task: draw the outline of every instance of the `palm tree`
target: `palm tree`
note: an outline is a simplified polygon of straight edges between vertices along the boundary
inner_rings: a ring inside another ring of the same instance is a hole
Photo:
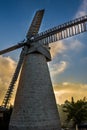
[[[73,97],[72,96],[71,101],[66,100],[64,106],[63,107],[63,111],[67,113],[67,120],[69,123],[72,119],[73,123],[73,126],[75,126],[82,123],[82,122],[87,121],[87,100],[85,96],[84,98],[79,100],[75,102]]]

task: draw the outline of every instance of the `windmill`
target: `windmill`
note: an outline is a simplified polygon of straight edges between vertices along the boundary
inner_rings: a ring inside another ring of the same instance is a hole
[[[9,126],[9,130],[61,130],[59,115],[58,113],[54,95],[52,85],[48,68],[47,63],[47,62],[52,60],[51,59],[49,44],[78,34],[87,31],[87,16],[84,16],[55,27],[48,30],[44,32],[38,33],[40,27],[44,12],[44,10],[40,10],[38,11],[37,11],[34,17],[30,27],[26,36],[27,40],[18,44],[8,48],[0,51],[0,55],[1,55],[14,50],[22,47],[22,49],[17,67],[14,74],[11,82],[4,98],[1,107],[3,111],[4,109],[8,107],[15,85],[15,83],[18,77],[21,68],[21,71],[19,83],[15,100],[14,107]]]

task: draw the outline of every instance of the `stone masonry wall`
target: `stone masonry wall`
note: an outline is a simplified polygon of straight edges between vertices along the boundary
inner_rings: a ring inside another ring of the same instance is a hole
[[[54,95],[51,81],[49,73],[48,66],[46,62],[46,59],[42,54],[38,53],[33,53],[26,56],[25,59],[20,79],[16,97],[14,109],[12,114],[10,123],[9,128],[9,130],[60,130],[60,124],[59,115],[57,109]]]

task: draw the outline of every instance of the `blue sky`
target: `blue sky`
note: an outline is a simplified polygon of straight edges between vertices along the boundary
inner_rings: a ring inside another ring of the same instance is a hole
[[[73,19],[74,16],[76,12],[77,12],[82,0],[75,1],[75,0],[56,0],[47,0],[43,1],[39,0],[31,1],[33,0],[0,0],[0,27],[1,25],[0,33],[0,37],[1,35],[0,41],[3,45],[2,47],[3,49],[4,45],[8,44],[8,46],[13,43],[14,44],[19,41],[26,37],[26,33],[31,22],[35,12],[39,9],[45,9],[45,13],[43,21],[41,28],[41,31],[45,30],[49,28],[65,22],[69,20]],[[73,9],[72,7],[73,5]]]
[[[85,0],[35,0],[0,0],[0,50],[16,44],[24,39],[28,30],[29,26],[36,11],[40,9],[45,9],[45,12],[42,24],[40,30],[40,32],[58,25],[76,18],[77,17],[87,14],[87,1]],[[87,36],[87,32],[76,36],[60,41],[54,44],[51,51],[53,59],[49,65],[52,81],[55,87],[53,88],[57,88],[60,93],[62,92],[62,88],[60,86],[62,86],[64,90],[66,87],[68,91],[71,84],[71,87],[77,88],[76,85],[81,88],[85,85],[87,85],[87,43],[86,44],[87,39],[86,34]],[[20,49],[18,52],[18,50],[7,54],[5,54],[3,58],[9,56],[14,60],[17,61],[19,55]],[[75,89],[76,92],[79,89]],[[87,91],[87,86],[85,87]],[[83,89],[79,90],[82,91],[82,90]],[[85,93],[81,94],[84,95],[84,94]],[[58,84],[60,85],[59,87]]]

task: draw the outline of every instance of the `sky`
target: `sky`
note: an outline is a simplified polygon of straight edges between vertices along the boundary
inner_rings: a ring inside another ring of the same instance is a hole
[[[29,27],[31,23],[33,17],[36,11],[40,9],[45,9],[45,12],[43,20],[39,32],[41,32],[53,27],[74,19],[85,15],[87,14],[87,0],[41,0],[0,0],[0,50],[1,50],[14,45],[20,42],[27,37],[26,36]],[[87,45],[86,40],[87,42],[87,32],[80,34],[71,38],[69,38],[51,44],[51,49],[52,61],[48,64],[50,72],[54,90],[55,95],[57,103],[62,104],[66,100],[70,100],[72,96],[77,100],[82,98],[87,95]],[[9,85],[18,60],[19,55],[21,50],[20,49],[13,52],[8,53],[1,56],[0,57],[0,92],[1,98],[0,102],[1,102]]]

